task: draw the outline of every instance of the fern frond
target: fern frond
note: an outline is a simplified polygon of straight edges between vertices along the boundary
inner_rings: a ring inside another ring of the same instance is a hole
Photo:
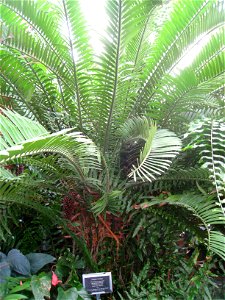
[[[224,252],[225,246],[225,237],[221,232],[215,231],[210,231],[209,236],[209,246],[212,251],[217,254],[225,260],[225,256]]]
[[[117,190],[113,190],[113,191],[107,194],[105,194],[99,199],[97,201],[93,206],[92,209],[93,213],[97,215],[102,214],[100,213],[108,211],[111,213],[116,215],[119,211],[120,213],[121,205],[121,200],[123,195],[123,191]]]
[[[209,184],[212,182],[209,178],[209,172],[207,169],[197,168],[191,168],[189,169],[183,169],[177,170],[171,169],[164,175],[156,178],[156,180],[151,182],[144,182],[139,178],[135,183],[131,181],[127,183],[127,188],[137,189],[145,195],[156,192],[168,191],[180,189],[188,189],[191,187],[196,187],[196,183],[205,184],[203,183]]]
[[[97,149],[93,142],[82,134],[78,132],[71,132],[71,128],[54,134],[49,134],[41,125],[26,118],[20,116],[16,113],[8,111],[4,111],[5,115],[1,114],[0,118],[4,127],[3,128],[2,144],[4,148],[0,152],[0,163],[4,164],[8,161],[16,158],[36,155],[42,153],[51,153],[60,155],[64,157],[73,164],[80,177],[84,180],[84,170],[91,168],[99,168],[100,157]]]
[[[62,61],[62,58],[66,59],[66,53],[64,49],[65,44],[59,31],[55,30],[58,25],[59,19],[58,6],[54,4],[50,4],[47,2],[43,3],[30,0],[26,1],[26,0],[17,1],[7,0],[3,0],[2,3],[2,15],[4,15],[6,24],[11,25],[13,19],[13,23],[18,25],[22,23],[22,22],[28,26],[29,26],[29,32],[35,32],[35,35],[45,44],[50,45],[51,51],[55,55]],[[48,13],[51,12],[51,14]]]
[[[184,111],[187,112],[205,108],[206,109],[218,109],[219,105],[218,101],[210,95],[215,90],[223,85],[224,79],[223,75],[208,80],[200,83],[192,68],[187,68],[175,77],[167,74],[162,78],[159,86],[149,105],[148,111],[149,116],[157,120],[163,128],[169,128],[172,130],[177,127],[177,123],[182,129],[182,123],[186,125],[187,120],[183,119],[184,115]],[[159,107],[158,111],[154,107]]]
[[[204,119],[192,124],[190,128],[190,132],[186,135],[192,137],[191,145],[196,148],[199,148],[201,157],[200,162],[202,164],[202,168],[207,168],[210,172],[210,178],[215,186],[217,194],[218,200],[218,204],[221,208],[225,216],[225,210],[223,196],[224,198],[225,188],[224,184],[225,180],[225,148],[224,144],[225,136],[225,124],[223,119],[216,121],[206,118]]]
[[[113,144],[111,145],[109,137],[112,132],[121,125],[126,118],[127,114],[124,109],[127,103],[131,100],[128,93],[130,88],[132,94],[134,92],[131,79],[137,78],[136,73],[131,71],[134,69],[134,55],[131,62],[126,56],[126,51],[132,39],[139,35],[145,23],[148,13],[151,8],[151,4],[146,3],[146,1],[123,1],[117,0],[115,1],[108,1],[106,10],[109,17],[109,25],[106,32],[106,36],[103,41],[105,47],[103,52],[98,58],[93,74],[96,80],[93,82],[96,99],[94,103],[92,117],[95,121],[97,129],[99,142],[103,147],[104,151],[107,151],[107,148],[114,148]],[[101,110],[95,109],[101,105]]]
[[[196,57],[192,65],[193,68],[197,77],[200,82],[206,81],[219,75],[224,73],[223,63],[224,59],[224,52],[225,48],[224,43],[224,27],[222,24],[222,28],[218,29],[217,33],[211,36],[209,40],[204,47]]]
[[[132,118],[127,120],[119,130],[118,134],[121,138],[123,140],[127,140],[127,139],[140,137],[144,139],[147,139],[149,135],[149,131],[150,121],[145,117],[135,117],[137,118]]]
[[[48,14],[50,7],[47,3],[44,5],[34,1],[19,1],[4,0],[1,9],[4,23],[8,26],[12,37],[4,40],[4,44],[20,50],[27,55],[43,62],[47,66],[53,70],[57,71],[57,65],[63,67],[65,74],[69,69],[65,70],[65,62],[62,57],[66,58],[66,54],[63,50],[65,45],[58,31],[53,29],[58,28],[58,23],[59,19],[57,14]],[[47,54],[51,52],[51,57]],[[57,12],[57,6],[55,6],[56,10]]]
[[[154,93],[161,78],[179,59],[188,44],[190,44],[202,34],[206,34],[211,31],[217,28],[218,24],[223,23],[223,8],[222,3],[211,1],[193,1],[187,5],[182,0],[176,2],[171,13],[171,18],[164,23],[163,27],[159,28],[160,31],[151,50],[150,56],[145,68],[142,79],[144,83],[138,92],[138,98],[133,108],[133,115],[139,109],[140,111],[144,111],[145,107]],[[212,11],[215,11],[216,19],[211,16]]]
[[[48,134],[48,133],[42,125],[18,114],[9,110],[2,110],[3,114],[0,115],[2,127],[1,132],[2,130],[2,136],[4,136],[4,141],[10,146],[14,146],[14,145],[23,141],[27,139],[31,139],[35,137],[39,137]]]
[[[78,1],[68,0],[63,0],[62,3],[63,16],[67,27],[68,35],[67,39],[68,39],[69,50],[71,58],[72,71],[72,77],[73,85],[75,93],[75,99],[77,103],[78,114],[79,118],[79,125],[80,129],[83,129],[83,120],[89,116],[88,107],[87,103],[81,103],[83,102],[87,102],[87,100],[90,105],[89,99],[91,96],[89,85],[91,81],[91,77],[89,73],[88,73],[92,66],[93,58],[92,52],[90,47],[85,25],[84,19],[81,12]],[[82,41],[79,40],[82,35]],[[81,112],[85,111],[85,115]]]
[[[173,195],[163,200],[163,201],[171,205],[179,206],[184,207],[192,212],[201,222],[207,231],[208,235],[207,241],[209,249],[220,256],[225,260],[225,249],[224,245],[225,237],[222,233],[213,231],[210,230],[209,225],[225,224],[225,218],[220,208],[216,207],[214,200],[207,199],[202,196],[190,194],[185,194],[181,195]],[[153,206],[162,202],[162,200],[156,198],[151,201],[140,204],[144,208]]]
[[[218,108],[214,109],[210,108],[211,109],[200,109],[197,111],[191,111],[186,114],[185,115],[184,117],[188,119],[186,120],[193,121],[202,117],[208,117],[213,116],[213,118],[216,118],[218,116],[219,118],[223,116],[223,111],[222,111]]]
[[[149,53],[149,37],[153,31],[155,26],[155,10],[160,6],[160,1],[132,1],[133,7],[128,13],[131,15],[130,21],[134,20],[126,25],[131,28],[132,33],[128,33],[130,37],[121,55],[121,59],[119,77],[117,99],[115,106],[115,112],[112,126],[117,128],[123,124],[123,122],[127,120],[137,97],[137,91],[142,85],[141,77],[145,63],[146,58]],[[161,19],[165,17],[162,14]]]
[[[157,130],[156,125],[152,124],[151,128],[149,130],[149,134],[144,147],[140,154],[140,156],[138,160],[137,165],[133,165],[132,169],[128,177],[133,177],[135,182],[137,180],[137,176],[141,178],[144,182],[146,180],[151,181],[157,178],[154,176],[159,176],[167,170],[171,164],[172,160],[179,152],[181,148],[181,142],[179,138],[177,138],[175,134],[164,129]]]

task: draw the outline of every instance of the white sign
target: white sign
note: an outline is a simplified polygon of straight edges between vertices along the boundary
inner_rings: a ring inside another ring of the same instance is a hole
[[[101,273],[95,273],[83,274],[82,276],[82,280],[84,288],[86,289],[88,293],[97,295],[98,294],[112,293],[113,292],[112,283],[112,277],[111,272],[103,272]]]

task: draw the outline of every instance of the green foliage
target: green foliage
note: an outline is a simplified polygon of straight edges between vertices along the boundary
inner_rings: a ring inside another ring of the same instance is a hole
[[[1,286],[0,290],[2,298],[0,298],[4,300],[23,299],[34,299],[32,300],[44,299],[45,296],[49,296],[50,294],[51,283],[51,279],[49,275],[44,273],[40,273],[39,275],[34,275],[29,278],[19,277],[17,278],[9,277],[7,282],[5,286]]]
[[[73,156],[80,156],[80,162],[83,161],[83,166],[84,170],[87,162],[86,156],[89,158],[88,163],[93,156],[92,167],[98,168],[98,164],[99,154],[97,149],[91,140],[87,138],[78,132],[71,132],[71,129],[61,131],[50,135],[41,125],[36,122],[30,120],[15,113],[3,110],[6,117],[2,114],[0,116],[1,121],[3,125],[3,144],[2,142],[3,149],[0,153],[0,163],[2,164],[9,160],[11,160],[23,156],[27,156],[42,153],[51,153],[58,154],[67,158],[77,168],[78,172],[83,173],[80,170],[81,166],[77,166],[77,160]],[[23,134],[22,136],[21,130]]]
[[[225,128],[225,124],[223,119],[214,120],[206,118],[195,123],[191,124],[189,131],[186,136],[191,138],[190,146],[198,150],[199,150],[199,162],[202,168],[209,170],[210,174],[210,178],[215,186],[218,200],[218,204],[221,208],[225,214],[224,201],[223,199],[225,195],[225,188],[224,184],[225,180],[225,147],[224,143],[225,135],[224,136]]]
[[[78,290],[74,287],[71,288],[65,291],[61,288],[59,286],[58,291],[58,293],[57,300],[63,300],[78,299],[82,299],[86,300],[91,299],[90,297],[84,289],[82,290]]]
[[[16,299],[31,299],[38,300],[48,298],[60,300],[61,299],[91,299],[90,297],[81,284],[78,280],[77,275],[75,281],[71,273],[67,273],[68,278],[64,285],[61,280],[59,280],[56,274],[53,271],[51,277],[50,273],[41,272],[41,273],[37,275],[33,275],[29,277],[22,277],[21,275],[16,277],[10,277],[10,274],[7,278],[7,281],[1,283],[0,288],[0,293],[1,299],[5,300]],[[35,267],[36,268],[39,263],[39,267],[45,263],[50,262],[50,255],[43,254],[39,253],[35,253],[28,256],[31,262]],[[59,276],[61,277],[62,266],[62,262],[57,262],[56,267],[57,271],[56,272],[60,274]],[[34,258],[38,258],[34,265]],[[39,257],[42,261],[40,263]],[[60,284],[61,286],[55,287]],[[57,283],[54,277],[56,277]],[[68,265],[71,267],[71,264]]]
[[[43,267],[47,264],[51,263],[56,259],[52,256],[47,254],[39,253],[30,253],[25,256],[18,250],[17,249],[13,249],[8,252],[7,257],[4,253],[0,252],[0,265],[1,263],[0,272],[1,276],[0,279],[1,283],[8,279],[6,278],[12,275],[17,276],[30,276],[31,274],[35,274]]]
[[[172,205],[185,207],[186,209],[191,210],[194,215],[201,221],[200,225],[204,226],[205,230],[207,230],[208,234],[207,241],[208,239],[208,245],[209,249],[213,251],[224,259],[225,259],[224,252],[225,236],[221,233],[213,230],[209,227],[219,224],[225,224],[225,219],[223,213],[220,208],[217,208],[214,199],[209,199],[211,198],[206,199],[202,196],[189,194],[180,195],[172,195],[164,199],[164,202]],[[144,208],[149,207],[154,205],[162,203],[162,199],[153,199],[153,200],[149,202],[145,202],[140,205]]]
[[[31,286],[32,292],[34,296],[34,299],[41,299],[45,297],[43,296],[50,296],[50,292],[51,284],[50,277],[47,275],[41,276],[34,275],[31,279]]]
[[[35,211],[51,223],[53,232],[60,232],[60,241],[65,240],[63,232],[70,236],[64,247],[85,260],[85,265],[94,271],[98,270],[98,262],[102,269],[112,268],[116,272],[118,288],[121,292],[131,279],[132,272],[137,268],[132,293],[139,299],[148,297],[190,297],[200,297],[197,288],[210,299],[209,294],[200,281],[209,280],[204,274],[208,269],[198,269],[192,286],[187,284],[194,266],[183,267],[188,275],[182,274],[184,291],[175,277],[173,283],[162,283],[168,274],[167,264],[177,271],[181,261],[187,266],[184,256],[177,256],[177,239],[182,232],[189,232],[194,250],[202,244],[224,260],[224,124],[222,119],[224,115],[224,29],[224,2],[215,0],[207,1],[202,0],[194,1],[183,0],[163,1],[127,0],[109,0],[106,4],[108,27],[102,37],[103,50],[96,54],[91,45],[89,34],[79,1],[67,0],[54,1],[30,0],[3,0],[1,4],[2,30],[1,42],[0,101],[1,108],[0,163],[0,236],[10,244],[12,237],[11,230],[19,227],[18,206]],[[82,218],[88,217],[99,231],[98,244],[94,239],[97,235],[89,229],[90,236],[85,242],[81,233]],[[62,218],[62,199],[72,191],[80,197],[72,199],[71,219]],[[77,287],[59,287],[60,297],[82,297]],[[198,45],[203,45],[187,68],[180,65],[183,60]],[[36,224],[27,220],[26,234],[34,232]],[[149,274],[147,267],[143,269],[150,252],[152,259],[149,266],[154,275]],[[92,238],[92,244],[99,246],[98,256],[87,242]],[[166,258],[167,253],[178,258],[178,264]],[[191,119],[198,122],[188,130]],[[187,131],[186,139],[182,139],[183,149],[181,153],[181,138]],[[20,240],[25,249],[26,238]],[[151,296],[147,295],[146,285],[151,291]],[[197,120],[208,115],[210,119]],[[131,292],[123,294],[132,297]],[[116,229],[115,222],[121,227]],[[36,282],[42,282],[41,276]],[[80,231],[74,230],[78,225]]]
[[[93,51],[90,47],[88,34],[78,1],[60,1],[60,5],[30,1],[20,1],[4,0],[2,6],[2,16],[4,24],[4,31],[2,57],[3,62],[1,75],[5,88],[2,96],[12,99],[12,107],[21,112],[33,115],[48,128],[59,130],[66,126],[80,126],[80,130],[86,132],[106,150],[109,145],[113,148],[114,143],[109,140],[112,133],[130,117],[147,114],[164,126],[176,128],[177,124],[183,124],[187,121],[179,114],[199,108],[209,108],[213,102],[215,107],[219,106],[211,95],[210,102],[205,100],[205,96],[222,87],[223,64],[219,63],[222,58],[222,42],[223,4],[219,1],[200,1],[188,2],[178,1],[159,7],[160,2],[156,1],[122,1],[108,1],[107,10],[110,21],[106,37],[103,38],[104,50],[97,58],[93,55]],[[175,77],[171,74],[192,43],[196,43],[212,32],[206,45],[196,58],[190,71],[185,70]],[[68,34],[60,34],[61,20],[64,19]],[[156,38],[153,43],[148,40],[152,36]],[[16,74],[21,74],[19,80]],[[45,119],[50,117],[51,122]]]
[[[175,169],[171,168],[165,175],[159,177],[154,181],[150,183],[139,181],[135,184],[129,182],[127,186],[134,190],[142,191],[143,194],[147,194],[156,192],[169,191],[183,191],[193,189],[194,191],[196,187],[196,183],[206,184],[212,188],[211,184],[211,180],[209,178],[209,173],[207,169],[197,168],[178,169],[177,165]]]
[[[174,273],[172,275],[170,269],[168,274],[162,274],[161,276],[150,278],[149,273],[151,269],[151,265],[148,261],[138,275],[134,273],[128,290],[125,292],[126,298],[120,295],[120,299],[158,299],[200,299],[210,300],[215,299],[214,296],[218,287],[213,280],[217,275],[209,270],[214,266],[214,262],[206,261],[199,265],[197,261],[198,253],[194,252],[189,260],[184,261],[173,269]]]
[[[123,139],[127,138],[128,140],[131,138],[142,138],[145,142],[144,147],[140,151],[139,159],[137,161],[134,161],[130,172],[127,177],[133,177],[136,182],[138,177],[143,181],[147,181],[151,182],[157,178],[154,176],[158,176],[165,172],[170,166],[172,160],[179,152],[181,148],[181,142],[177,136],[173,133],[167,130],[159,129],[157,131],[157,126],[152,122],[148,122],[147,118],[136,118],[126,122],[121,130],[122,137]]]

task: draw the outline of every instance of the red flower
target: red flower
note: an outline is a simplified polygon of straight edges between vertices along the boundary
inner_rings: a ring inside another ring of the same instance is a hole
[[[62,281],[58,279],[58,277],[52,270],[52,275],[51,284],[54,286],[56,286],[60,283],[62,283]]]

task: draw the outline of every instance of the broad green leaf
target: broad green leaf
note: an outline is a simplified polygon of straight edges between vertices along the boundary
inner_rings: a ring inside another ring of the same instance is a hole
[[[79,295],[77,289],[74,287],[67,290],[63,290],[63,288],[59,287],[58,288],[58,293],[57,300],[69,300],[74,299],[72,300],[77,300]]]
[[[30,275],[30,264],[28,260],[20,251],[16,249],[11,249],[13,250],[10,250],[7,256],[7,260],[10,265],[12,271],[14,271],[21,275],[28,276]]]
[[[54,257],[48,254],[40,253],[30,253],[26,255],[30,263],[31,269],[31,274],[36,274],[41,268],[47,264],[52,263],[55,259]]]
[[[33,294],[34,294],[35,300],[44,300],[44,296],[50,296],[51,283],[51,279],[50,276],[44,275],[45,276],[41,275],[39,276],[33,275],[31,279],[31,286]]]

